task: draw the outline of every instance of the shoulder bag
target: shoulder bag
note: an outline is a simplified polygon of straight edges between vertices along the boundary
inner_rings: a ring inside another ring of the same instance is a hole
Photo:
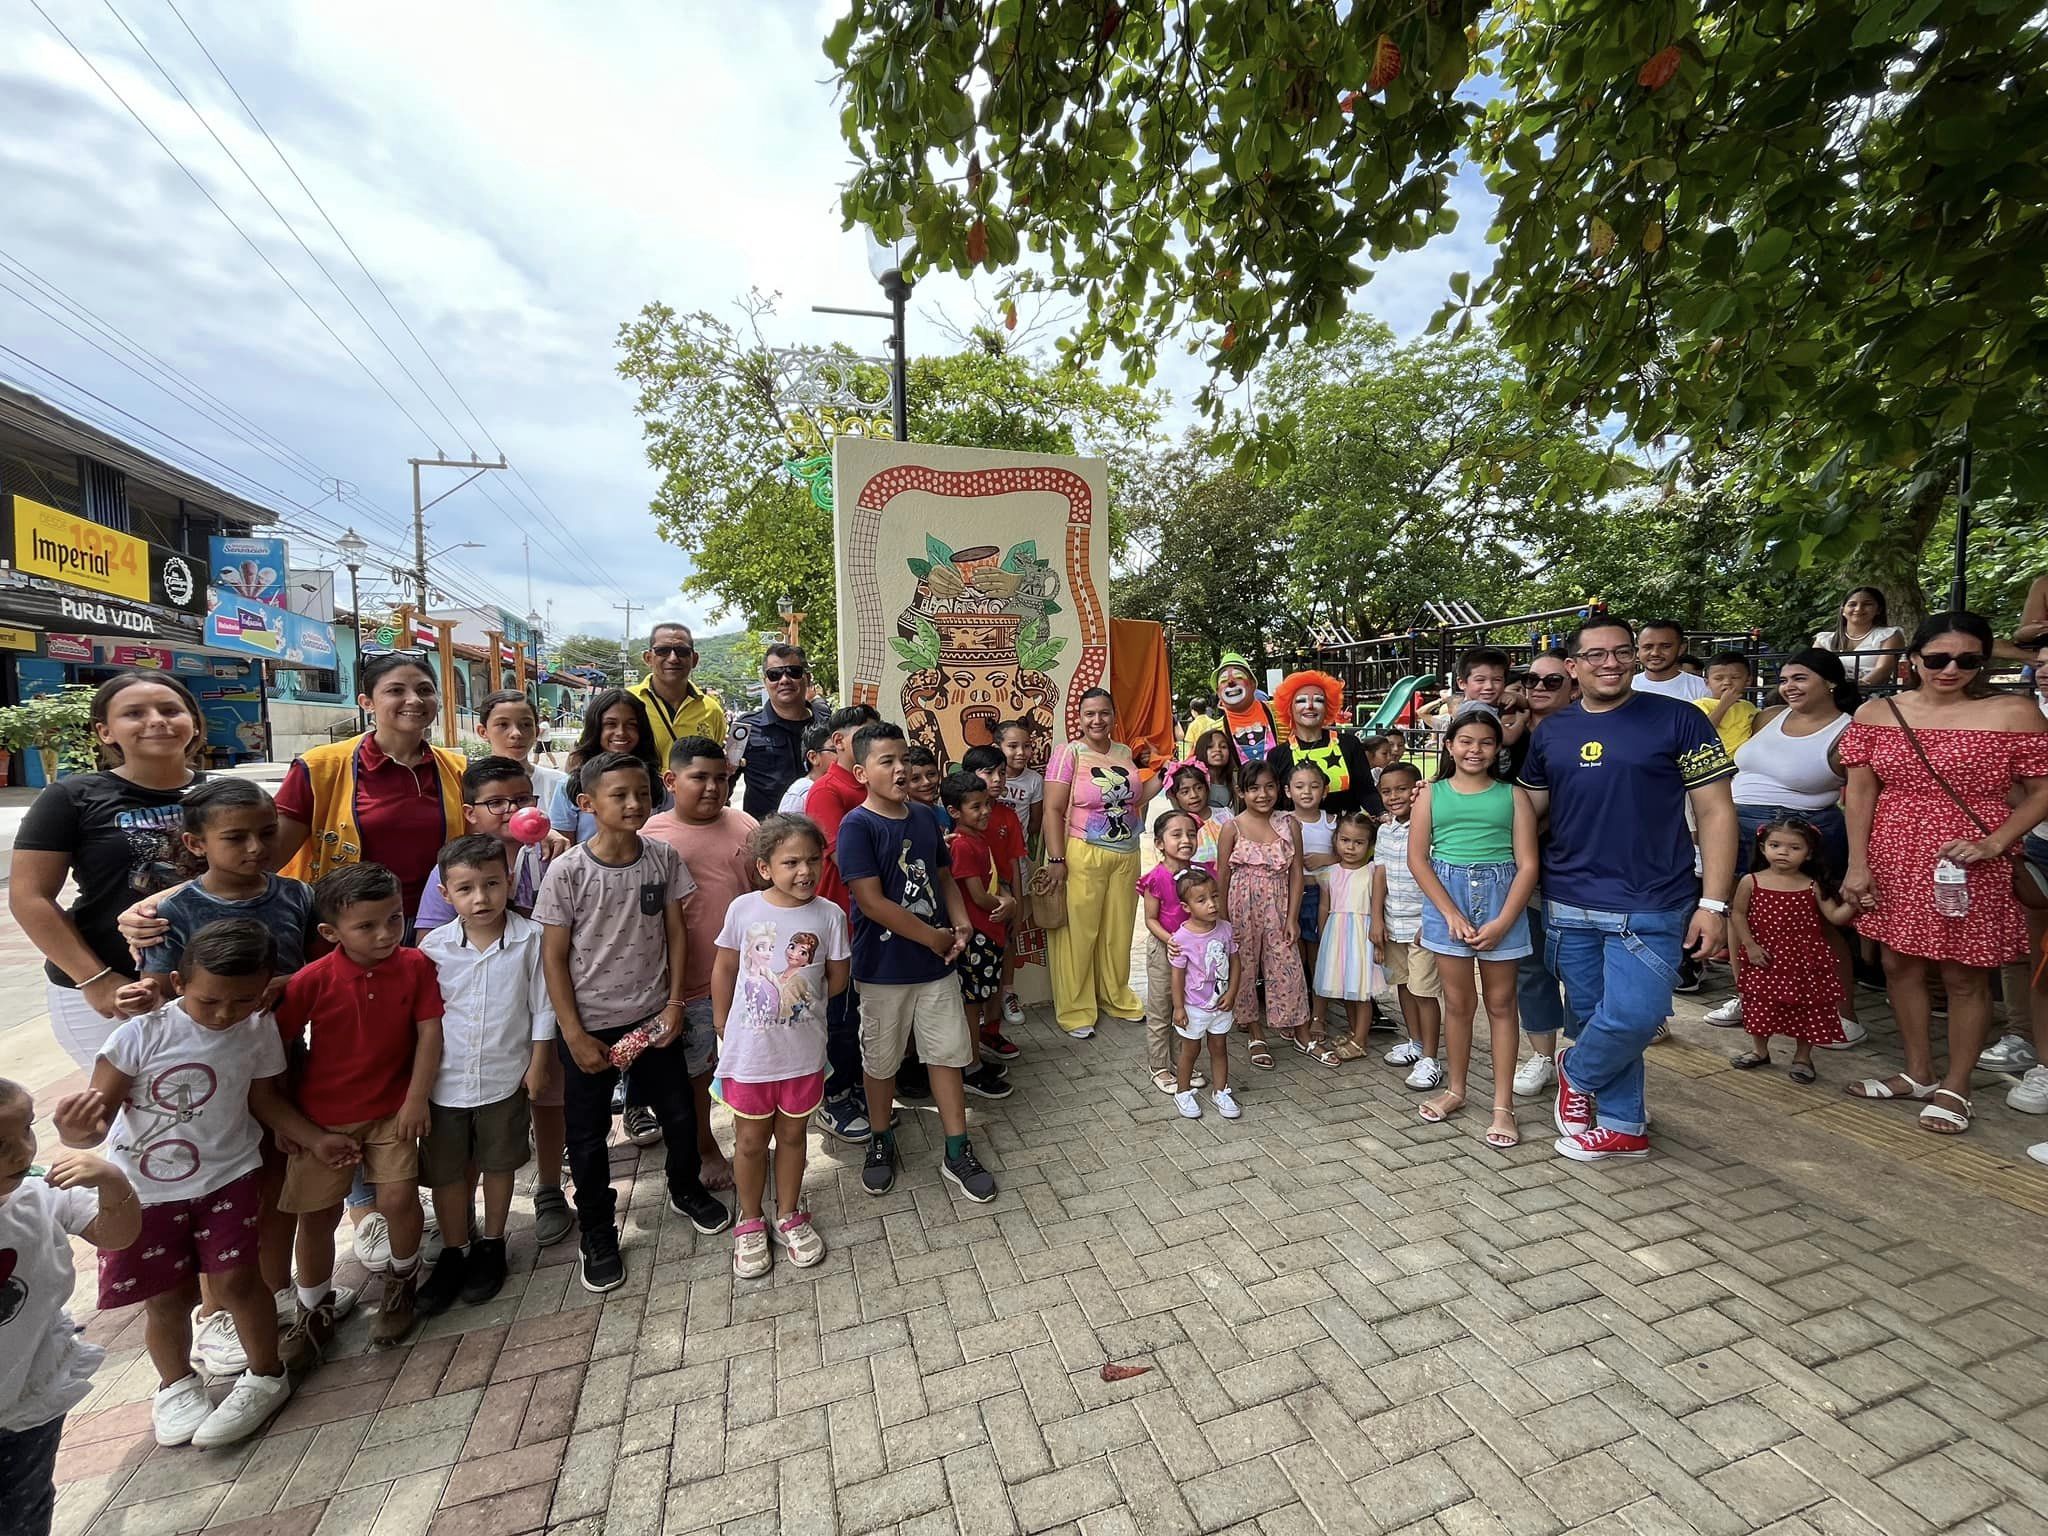
[[[2048,910],[2048,874],[2034,866],[2015,850],[2009,850],[2005,857],[2011,861],[2011,880],[2014,899],[2024,908],[2036,911]],[[1915,733],[1892,698],[1887,697],[1885,701],[1915,754],[1934,781],[1961,810],[1982,836],[1989,837],[1993,831],[1966,801],[1933,766]]]

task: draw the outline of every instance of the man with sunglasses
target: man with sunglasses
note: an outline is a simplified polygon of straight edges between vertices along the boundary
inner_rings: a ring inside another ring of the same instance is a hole
[[[665,622],[654,626],[642,658],[647,676],[626,689],[643,701],[653,735],[657,761],[666,763],[675,740],[697,737],[725,741],[728,722],[720,699],[697,688],[690,679],[698,658],[692,632],[681,623]]]
[[[778,640],[767,647],[762,668],[764,704],[734,721],[724,740],[727,759],[744,777],[743,810],[758,820],[775,812],[787,787],[807,771],[801,739],[811,725],[825,726],[831,713],[828,701],[809,698],[811,679],[805,653],[801,648]]]
[[[1734,768],[1706,715],[1690,703],[1631,688],[1638,652],[1630,625],[1616,617],[1595,616],[1574,635],[1567,662],[1582,697],[1540,724],[1518,780],[1548,819],[1541,852],[1547,958],[1565,986],[1567,1047],[1556,1056],[1556,1151],[1576,1161],[1647,1156],[1643,1053],[1669,1014],[1681,958],[1720,950],[1734,875],[1738,823],[1729,787]],[[1685,812],[1691,806],[1704,873],[1696,885]]]

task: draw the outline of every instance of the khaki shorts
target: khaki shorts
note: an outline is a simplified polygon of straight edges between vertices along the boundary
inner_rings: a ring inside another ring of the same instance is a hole
[[[397,1114],[375,1120],[324,1127],[357,1140],[361,1146],[361,1169],[366,1183],[373,1186],[389,1183],[416,1184],[419,1166],[419,1142],[399,1134]],[[342,1205],[354,1183],[355,1167],[332,1168],[307,1151],[289,1156],[278,1204],[281,1211],[295,1214],[321,1211]]]
[[[442,1188],[464,1184],[469,1165],[487,1173],[511,1173],[524,1166],[531,1156],[529,1136],[530,1113],[526,1091],[523,1086],[506,1099],[493,1104],[463,1109],[430,1104],[430,1131],[420,1144],[419,1182],[427,1188]]]
[[[1380,950],[1379,957],[1387,982],[1390,986],[1403,987],[1414,997],[1427,1000],[1441,999],[1442,992],[1436,956],[1417,941],[1399,942],[1389,940]]]
[[[966,1019],[958,980],[950,973],[927,983],[907,985],[864,984],[859,987],[859,1035],[863,1067],[867,1075],[885,1079],[897,1073],[913,1032],[922,1062],[928,1067],[967,1068],[978,1060],[978,1049]]]

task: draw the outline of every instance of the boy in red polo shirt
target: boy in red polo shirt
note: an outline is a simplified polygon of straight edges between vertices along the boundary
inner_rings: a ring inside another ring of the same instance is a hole
[[[392,1259],[370,1338],[376,1347],[398,1343],[413,1328],[423,1219],[417,1187],[419,1139],[428,1132],[430,1096],[440,1064],[442,1001],[433,964],[424,954],[401,945],[406,923],[399,878],[381,865],[358,862],[325,875],[313,890],[321,935],[335,948],[293,975],[275,1012],[288,1045],[311,1033],[295,1096],[306,1117],[359,1143],[362,1170],[388,1227]],[[280,1344],[284,1364],[296,1374],[316,1366],[334,1333],[334,1234],[354,1170],[336,1169],[300,1148],[290,1153],[279,1206],[299,1216],[295,1248],[298,1312]]]

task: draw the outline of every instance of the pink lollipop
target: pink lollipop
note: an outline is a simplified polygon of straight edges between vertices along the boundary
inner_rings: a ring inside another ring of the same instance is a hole
[[[513,839],[523,844],[537,844],[546,838],[552,827],[547,814],[538,807],[529,806],[516,811],[509,819],[507,829]]]

